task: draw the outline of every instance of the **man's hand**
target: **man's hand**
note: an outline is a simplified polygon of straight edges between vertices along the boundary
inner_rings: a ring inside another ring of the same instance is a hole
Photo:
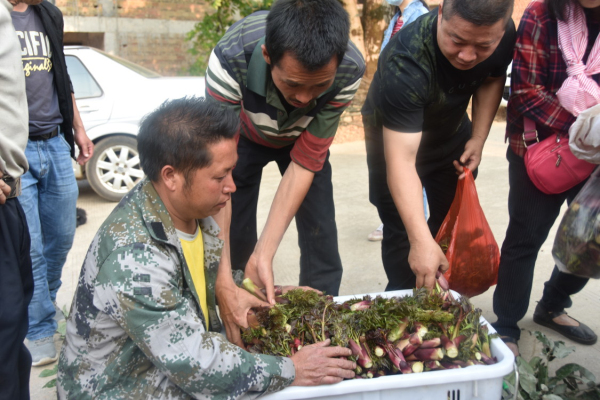
[[[335,357],[349,357],[352,353],[350,349],[341,347],[329,347],[330,343],[329,338],[325,341],[305,346],[294,355],[291,358],[294,363],[296,373],[296,377],[292,384],[294,386],[312,386],[324,384],[331,384],[341,382],[344,378],[349,379],[354,378],[355,374],[353,370],[357,367],[355,362]]]
[[[0,170],[0,205],[2,205],[6,203],[7,199],[10,194],[11,190],[10,186],[5,182],[2,180],[3,174]]]
[[[468,168],[469,170],[474,171],[479,165],[481,161],[482,157],[482,152],[485,141],[485,139],[477,137],[472,137],[465,145],[465,149],[459,160],[455,160],[453,163],[459,175],[459,179],[464,179],[465,175],[464,171],[464,167]]]
[[[84,125],[79,112],[74,94],[75,93],[71,93],[72,98],[73,110],[73,120],[74,140],[79,149],[79,154],[77,158],[77,162],[81,165],[84,165],[92,156],[94,151],[94,147],[93,142],[89,139],[85,130]]]
[[[260,261],[255,249],[255,253],[251,255],[245,268],[245,278],[250,278],[258,289],[265,289],[267,301],[270,305],[275,304],[275,296],[274,279],[272,267],[272,262]]]
[[[94,151],[94,145],[92,141],[88,137],[83,126],[79,130],[75,131],[74,136],[74,140],[79,149],[79,154],[77,158],[77,161],[80,165],[84,165],[92,156]]]
[[[248,314],[251,308],[258,307],[268,307],[270,304],[261,301],[246,291],[238,287],[234,284],[228,285],[220,285],[218,284],[216,288],[216,296],[218,301],[220,316],[225,326],[227,339],[232,343],[244,348],[244,345],[241,338],[240,327],[244,328],[248,328]]]
[[[428,289],[433,289],[435,284],[437,271],[445,272],[449,267],[448,261],[441,248],[433,239],[422,243],[411,243],[411,247],[408,258],[409,264],[416,277],[416,288],[424,287]]]

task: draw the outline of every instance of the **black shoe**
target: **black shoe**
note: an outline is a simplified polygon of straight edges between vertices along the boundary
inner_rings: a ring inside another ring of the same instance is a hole
[[[553,321],[553,319],[566,313],[565,311],[555,312],[548,312],[539,302],[533,316],[534,322],[545,327],[549,328],[578,343],[586,345],[594,345],[597,341],[597,335],[586,325],[576,320],[579,324],[579,326],[569,326],[561,325]]]
[[[87,221],[87,215],[85,210],[80,208],[76,208],[76,227],[77,227],[86,223]]]

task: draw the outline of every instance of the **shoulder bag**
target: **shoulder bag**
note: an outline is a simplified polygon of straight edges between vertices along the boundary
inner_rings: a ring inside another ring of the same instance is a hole
[[[596,165],[576,158],[570,150],[568,137],[555,134],[539,142],[537,131],[534,122],[528,118],[524,117],[524,125],[523,140],[527,150],[524,157],[524,162],[530,179],[539,190],[546,194],[556,194],[565,192],[583,181],[591,175]],[[527,145],[527,142],[534,140],[534,144]]]

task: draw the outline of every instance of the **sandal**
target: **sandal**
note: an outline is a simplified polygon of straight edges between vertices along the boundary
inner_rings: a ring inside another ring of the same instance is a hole
[[[500,338],[507,346],[512,352],[516,358],[517,357],[521,355],[520,354],[518,346],[518,340],[513,337],[509,336],[500,336]]]

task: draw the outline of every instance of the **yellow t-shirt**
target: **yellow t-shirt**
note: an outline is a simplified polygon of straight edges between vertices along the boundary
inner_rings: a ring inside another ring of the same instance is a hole
[[[206,285],[204,263],[204,258],[203,239],[201,230],[198,227],[196,233],[192,235],[176,230],[181,243],[184,256],[190,271],[194,287],[198,295],[200,305],[208,327],[209,321],[206,292]]]

